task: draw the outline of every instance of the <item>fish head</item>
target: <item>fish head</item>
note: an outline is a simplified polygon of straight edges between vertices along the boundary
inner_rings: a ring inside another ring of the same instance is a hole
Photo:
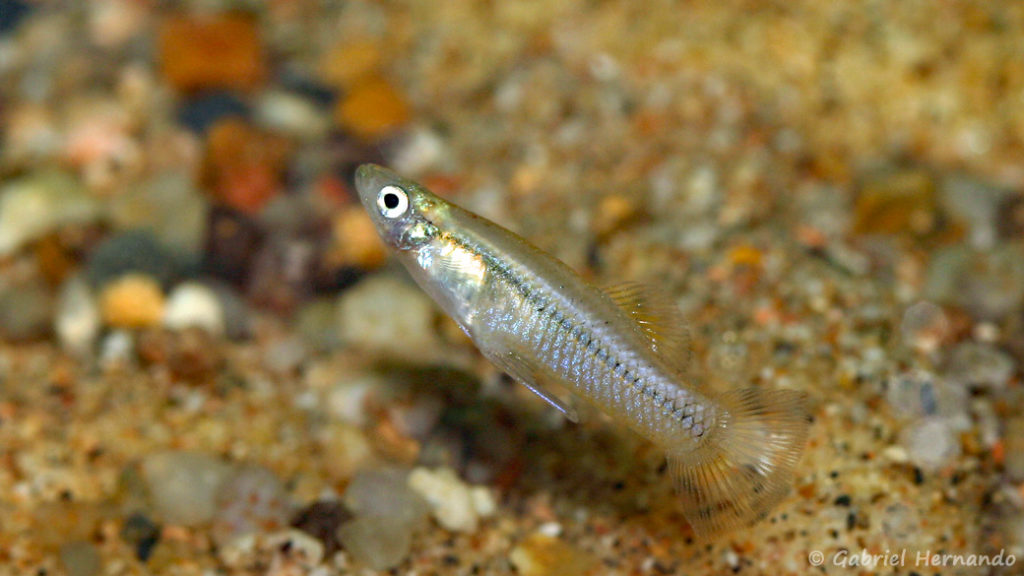
[[[434,222],[445,206],[444,202],[420,184],[402,177],[391,170],[374,164],[362,164],[356,171],[355,184],[362,203],[369,214],[382,240],[391,247],[401,251],[415,249],[431,241],[439,232]]]
[[[483,255],[460,243],[452,232],[463,229],[466,224],[481,226],[481,221],[456,205],[436,196],[424,187],[385,168],[370,164],[363,164],[356,171],[356,186],[361,200],[383,241],[393,249],[398,261],[404,265],[414,280],[466,331],[471,324],[476,302],[483,289],[488,272]]]

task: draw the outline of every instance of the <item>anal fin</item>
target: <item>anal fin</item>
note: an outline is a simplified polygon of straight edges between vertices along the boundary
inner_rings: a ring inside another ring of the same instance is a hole
[[[561,397],[553,391],[555,384],[547,381],[548,380],[543,374],[543,369],[533,366],[530,362],[513,352],[505,352],[500,354],[491,355],[487,356],[492,362],[561,413],[571,422],[578,423],[579,417],[571,399]]]

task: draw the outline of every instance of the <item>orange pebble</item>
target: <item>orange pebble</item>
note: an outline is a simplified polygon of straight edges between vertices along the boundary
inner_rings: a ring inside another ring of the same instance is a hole
[[[1005,458],[1005,447],[1002,439],[1000,439],[995,442],[991,448],[991,452],[992,458],[994,463],[1001,466]]]
[[[320,64],[320,71],[321,79],[327,84],[340,88],[345,88],[360,79],[371,75],[379,68],[381,61],[381,53],[375,44],[367,41],[349,41],[335,46],[327,52]]]
[[[219,88],[248,90],[260,86],[266,75],[266,68],[259,36],[255,23],[249,18],[236,15],[202,18],[180,16],[168,18],[161,27],[159,34],[159,49],[163,75],[172,86],[183,91]]]
[[[232,207],[247,213],[257,212],[279,191],[289,153],[289,146],[285,140],[265,133],[247,125],[242,119],[229,117],[212,126],[208,134],[205,173],[206,182],[220,200]]]
[[[143,328],[157,325],[161,321],[165,305],[165,300],[160,285],[152,278],[143,274],[130,273],[105,286],[100,296],[100,300],[102,316],[107,325],[117,328]]]
[[[379,78],[369,78],[353,87],[343,99],[339,101],[335,114],[335,120],[341,127],[366,140],[373,140],[393,132],[408,122],[410,115],[410,111],[404,99],[398,91],[387,82]]]
[[[762,254],[758,249],[751,246],[742,245],[732,248],[729,253],[729,260],[735,265],[746,265],[752,267],[759,267],[762,259]]]
[[[387,259],[386,249],[380,240],[373,223],[362,206],[353,206],[339,212],[333,222],[333,240],[332,247],[328,254],[328,261],[335,266],[355,266],[365,269],[373,269],[381,266]]]

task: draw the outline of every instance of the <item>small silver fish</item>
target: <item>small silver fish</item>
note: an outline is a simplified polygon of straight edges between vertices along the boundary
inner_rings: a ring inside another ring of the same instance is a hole
[[[787,492],[805,442],[810,422],[803,395],[794,391],[747,388],[714,395],[689,377],[685,365],[690,353],[684,325],[671,301],[635,283],[603,291],[589,284],[562,263],[507,230],[434,195],[424,187],[377,165],[363,165],[357,170],[355,186],[380,235],[419,284],[463,328],[486,358],[575,421],[577,413],[564,393],[581,398],[665,449],[684,512],[695,533],[702,537],[760,520]]]

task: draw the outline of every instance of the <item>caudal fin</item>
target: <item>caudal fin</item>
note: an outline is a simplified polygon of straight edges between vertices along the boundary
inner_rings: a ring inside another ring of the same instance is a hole
[[[804,394],[795,391],[749,388],[726,393],[720,398],[726,412],[717,425],[706,433],[696,448],[688,451],[670,451],[668,457],[673,476],[683,501],[684,514],[699,537],[747,525],[763,518],[788,492],[794,469],[802,453],[808,432],[809,418]]]

